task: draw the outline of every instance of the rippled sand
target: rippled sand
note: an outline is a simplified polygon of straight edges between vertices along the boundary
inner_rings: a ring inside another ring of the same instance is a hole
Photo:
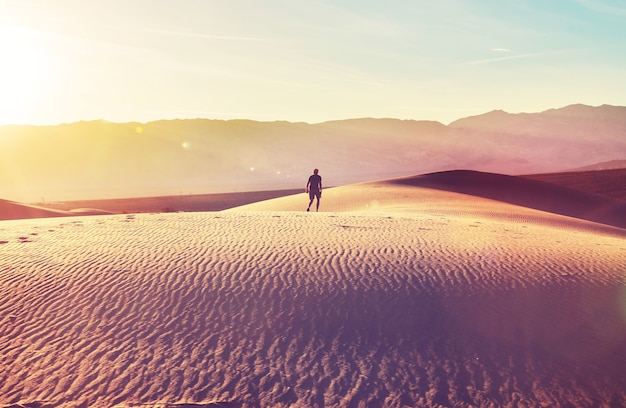
[[[223,212],[99,216],[3,221],[0,230],[0,404],[31,406],[261,406],[265,407],[378,406],[618,406],[626,404],[626,283],[626,230],[459,193],[388,183],[377,183],[325,190],[320,213],[304,213],[308,201],[304,193]]]

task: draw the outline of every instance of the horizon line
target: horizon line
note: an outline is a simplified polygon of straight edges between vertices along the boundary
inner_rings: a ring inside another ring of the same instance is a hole
[[[541,111],[535,111],[531,112],[527,111],[511,112],[501,109],[494,109],[475,115],[471,115],[457,118],[447,123],[431,119],[417,119],[413,118],[362,116],[360,117],[348,117],[340,119],[330,119],[319,122],[311,122],[282,119],[266,120],[260,120],[242,117],[226,119],[222,118],[199,117],[185,117],[161,118],[145,121],[137,120],[123,121],[111,120],[103,118],[87,119],[79,119],[72,121],[66,121],[51,123],[36,124],[28,123],[0,123],[0,127],[51,127],[84,123],[100,122],[104,123],[126,125],[146,125],[151,123],[169,121],[184,121],[199,120],[228,122],[241,121],[245,121],[261,123],[279,123],[281,122],[295,124],[319,125],[325,123],[346,121],[371,119],[376,120],[390,120],[424,122],[432,122],[441,124],[447,126],[456,121],[468,118],[484,115],[493,112],[503,112],[510,115],[527,114],[540,114],[548,111],[565,109],[571,107],[579,106],[591,108],[614,107],[618,107],[626,108],[626,105],[615,105],[609,104],[593,105],[582,103],[573,103],[567,105],[555,108],[551,108]]]

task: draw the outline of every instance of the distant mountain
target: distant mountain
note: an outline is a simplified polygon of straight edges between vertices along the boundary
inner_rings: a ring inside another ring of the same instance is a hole
[[[484,169],[522,174],[559,171],[599,162],[621,159],[626,157],[624,148],[626,144],[626,108],[606,105],[595,107],[580,105],[572,105],[559,109],[553,109],[540,113],[511,114],[500,111],[491,112],[483,115],[461,119],[450,124],[449,127],[461,133],[468,142],[486,146],[488,156],[504,157],[509,156],[514,157],[521,165],[498,169]]]
[[[449,126],[455,128],[467,128],[498,129],[508,128],[512,130],[518,126],[533,129],[539,125],[542,131],[549,131],[549,129],[540,126],[550,122],[555,127],[565,126],[573,122],[580,123],[586,123],[593,122],[600,127],[617,123],[624,123],[626,119],[624,116],[626,112],[626,107],[606,105],[595,107],[580,104],[576,104],[557,109],[552,109],[539,113],[525,113],[513,114],[505,112],[501,110],[497,110],[484,114],[460,119],[449,124]]]
[[[0,126],[0,197],[25,202],[30,202],[208,193],[276,189],[303,188],[313,168],[318,167],[327,186],[446,170],[467,169],[508,174],[527,174],[558,171],[626,157],[626,107],[573,105],[540,113],[511,114],[499,111],[458,120],[446,126],[439,122],[368,118],[326,122],[317,124],[239,120],[171,120],[146,123],[111,123],[103,121],[80,122],[55,126]]]
[[[29,202],[188,194],[304,188],[309,175],[315,167],[320,168],[326,186],[336,185],[425,171],[453,166],[465,153],[454,145],[443,147],[448,130],[444,125],[430,122],[403,121],[392,119],[370,119],[330,122],[313,125],[304,123],[206,120],[199,119],[116,124],[101,121],[83,122],[45,127],[21,126],[0,127],[0,149],[3,159],[0,163],[0,197]]]
[[[626,160],[613,160],[605,162],[599,163],[568,170],[567,171],[577,172],[580,171],[598,171],[603,170],[622,169],[626,169]]]

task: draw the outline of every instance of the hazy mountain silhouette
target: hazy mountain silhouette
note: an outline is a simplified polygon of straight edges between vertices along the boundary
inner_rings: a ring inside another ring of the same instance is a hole
[[[605,162],[597,163],[577,168],[568,170],[573,172],[586,171],[612,170],[613,169],[626,169],[626,160],[613,160]]]
[[[304,187],[306,178],[314,167],[320,168],[326,186],[454,169],[467,169],[508,174],[528,174],[563,170],[626,157],[626,107],[573,105],[540,113],[514,114],[498,111],[458,120],[447,126],[437,122],[370,118],[333,121],[316,124],[241,120],[174,120],[139,123],[80,122],[55,126],[0,126],[0,146],[3,158],[0,164],[0,197],[25,202],[58,200],[240,191]]]
[[[500,111],[491,112],[484,115],[462,119],[452,123],[448,126],[463,134],[464,138],[484,147],[486,157],[512,157],[514,161],[508,166],[503,162],[492,168],[479,166],[474,169],[519,174],[559,171],[612,160],[623,159],[626,155],[626,107],[607,106],[591,107],[583,105],[573,105],[560,109],[553,109],[540,113],[511,114]]]

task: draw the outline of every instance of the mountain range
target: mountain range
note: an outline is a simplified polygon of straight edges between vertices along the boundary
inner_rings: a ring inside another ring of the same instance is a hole
[[[114,123],[103,121],[78,122],[53,126],[0,126],[0,197],[17,201],[30,202],[267,190],[303,187],[313,168],[319,168],[326,186],[456,169],[464,169],[515,175],[554,172],[626,159],[626,107],[572,105],[539,113],[514,114],[498,111],[461,119],[447,125],[432,121],[362,118],[319,123],[259,122],[248,120],[167,120],[144,123]]]

